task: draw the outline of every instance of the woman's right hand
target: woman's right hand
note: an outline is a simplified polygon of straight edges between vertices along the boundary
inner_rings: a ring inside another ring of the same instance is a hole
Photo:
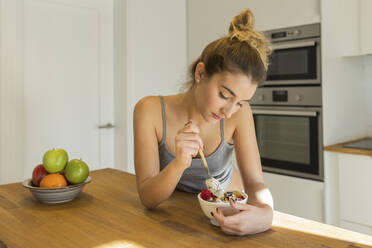
[[[183,170],[187,168],[191,165],[192,158],[198,155],[199,148],[203,149],[203,144],[201,139],[199,135],[199,130],[198,126],[194,124],[192,120],[188,121],[184,127],[178,131],[175,140],[176,158],[175,158],[177,166],[181,166]]]

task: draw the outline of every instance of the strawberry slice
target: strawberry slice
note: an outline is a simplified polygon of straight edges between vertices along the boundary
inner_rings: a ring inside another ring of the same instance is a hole
[[[203,189],[201,193],[201,197],[202,199],[207,201],[210,200],[211,197],[212,199],[213,195],[208,189]]]

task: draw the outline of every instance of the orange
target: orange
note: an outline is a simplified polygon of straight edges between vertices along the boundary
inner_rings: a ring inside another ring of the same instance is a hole
[[[40,183],[40,187],[47,188],[60,188],[65,187],[68,185],[64,176],[60,174],[48,174],[48,175],[44,177]]]

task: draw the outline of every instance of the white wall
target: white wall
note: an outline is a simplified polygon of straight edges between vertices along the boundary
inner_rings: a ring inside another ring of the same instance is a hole
[[[367,130],[367,135],[372,138],[372,55],[370,55],[364,57],[364,71],[365,69],[364,78],[364,86],[365,90],[364,90],[366,102],[366,108]]]
[[[23,137],[23,133],[24,113],[23,108],[24,104],[23,99],[23,70],[20,58],[23,53],[22,49],[18,49],[23,46],[19,37],[22,37],[22,26],[20,22],[21,16],[13,14],[19,9],[18,1],[6,1],[2,0],[0,3],[0,90],[0,183],[8,183],[23,180],[24,165],[23,146],[24,142]]]
[[[314,23],[320,21],[320,0],[283,0],[279,1],[267,0],[234,0],[230,1],[220,0],[187,0],[188,16],[188,60],[190,63],[198,57],[205,46],[210,42],[226,34],[231,20],[234,16],[240,13],[243,8],[250,8],[256,16],[256,28],[259,30],[267,30],[277,28]]]
[[[165,95],[177,93],[181,85],[186,79],[187,66],[186,56],[187,52],[186,39],[186,1],[159,0],[157,1],[135,0],[127,0],[127,7],[127,99],[127,140],[127,163],[124,169],[129,172],[134,172],[133,153],[133,135],[132,120],[133,110],[136,102],[141,98],[148,95]]]
[[[363,61],[362,57],[345,57],[344,55],[353,52],[355,48],[358,49],[355,37],[359,35],[355,27],[359,13],[358,7],[353,1],[345,0],[329,0],[327,1],[321,1],[321,7],[322,27],[321,31],[322,39],[322,79],[323,101],[323,109],[324,145],[329,145],[363,137],[366,135],[366,122],[365,113],[362,109],[366,104],[364,94],[364,80]]]

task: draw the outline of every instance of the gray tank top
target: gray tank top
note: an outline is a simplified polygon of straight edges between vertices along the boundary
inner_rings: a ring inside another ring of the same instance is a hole
[[[221,141],[217,149],[210,155],[206,157],[206,160],[210,170],[211,175],[219,181],[224,189],[230,184],[233,176],[232,155],[235,146],[228,143],[224,140],[224,119],[220,120]],[[188,192],[197,193],[206,188],[205,181],[207,174],[202,162],[201,158],[193,158],[192,161],[191,166],[185,170],[176,188]],[[163,130],[163,135],[160,143],[159,144],[159,150],[160,170],[164,169],[176,156],[170,152],[166,145],[166,119],[164,99],[161,95],[160,97],[162,110]]]

